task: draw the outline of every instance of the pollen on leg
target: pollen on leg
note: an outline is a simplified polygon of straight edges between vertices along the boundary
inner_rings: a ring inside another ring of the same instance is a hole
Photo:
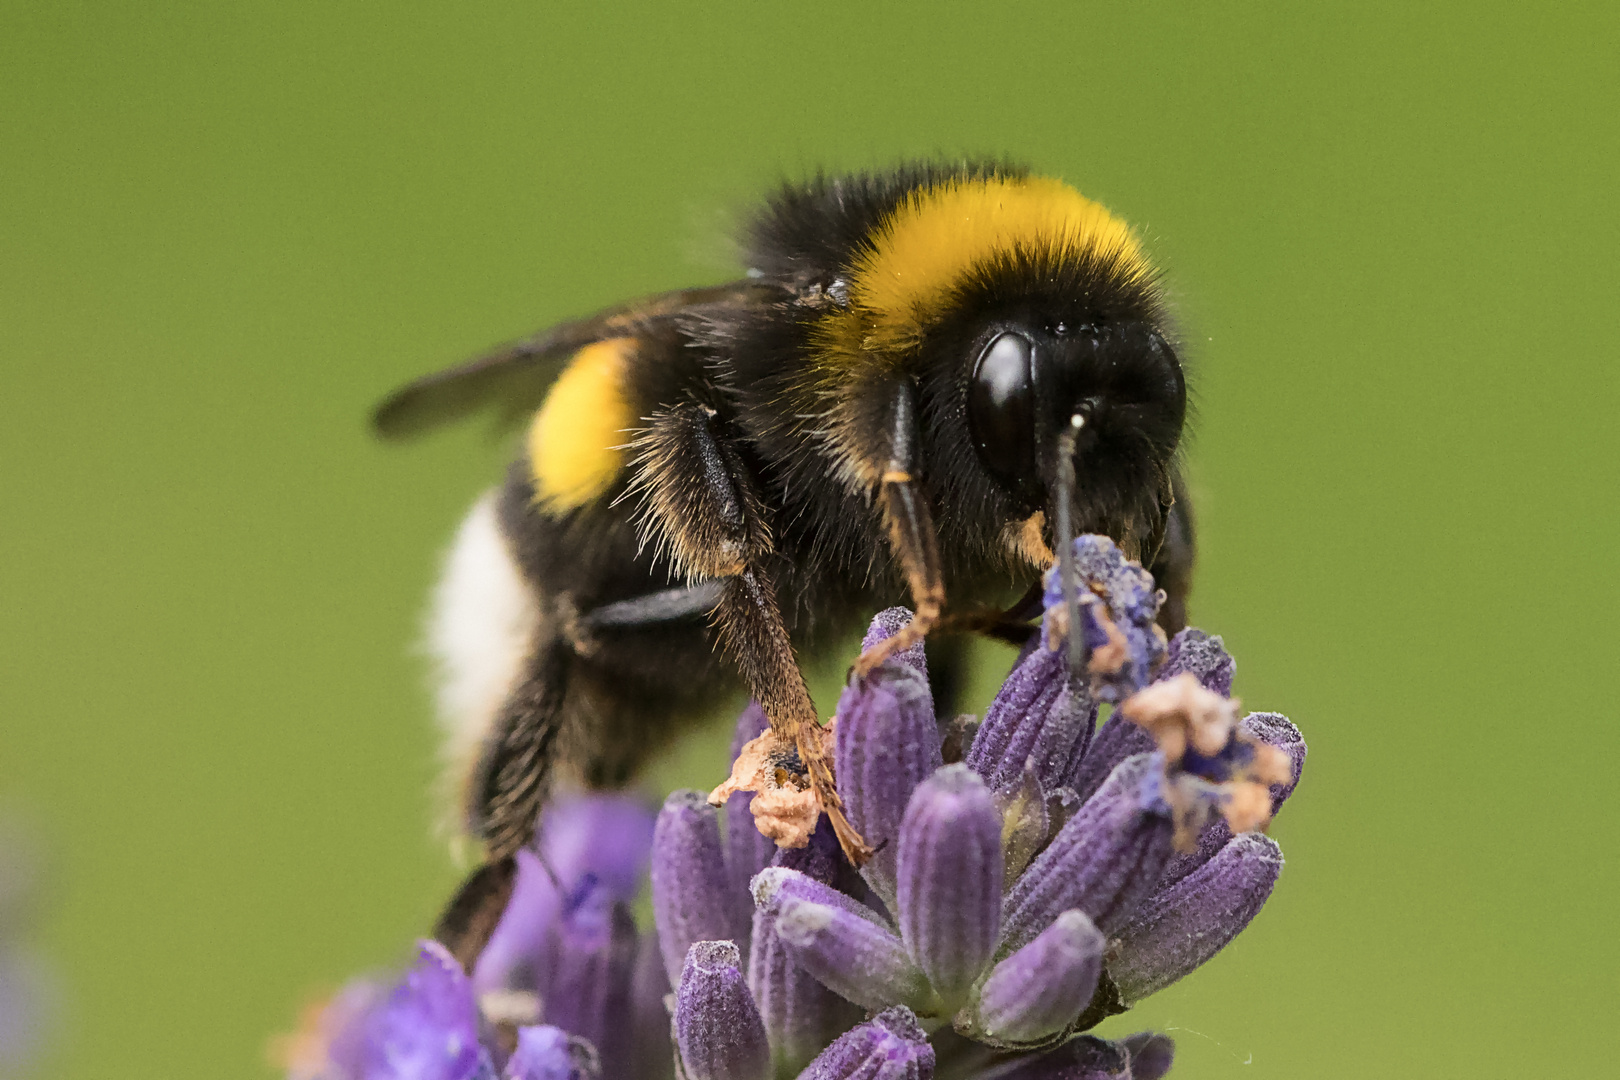
[[[819,799],[804,773],[803,764],[794,740],[769,729],[745,744],[734,763],[731,775],[708,795],[710,806],[724,805],[731,795],[740,791],[754,792],[749,808],[759,832],[783,848],[801,848],[807,845],[821,811]]]

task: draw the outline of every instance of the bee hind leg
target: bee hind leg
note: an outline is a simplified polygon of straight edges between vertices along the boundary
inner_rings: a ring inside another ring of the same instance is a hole
[[[465,880],[436,922],[433,935],[470,973],[495,929],[510,898],[516,874],[515,853],[533,838],[542,804],[548,794],[553,745],[560,726],[574,648],[564,636],[554,632],[537,643],[522,678],[499,710],[468,789],[468,814],[471,830],[483,840],[486,861]]]
[[[532,840],[546,798],[557,736],[564,726],[564,703],[570,692],[591,689],[576,665],[602,644],[596,635],[663,625],[704,616],[720,598],[721,582],[708,582],[693,586],[664,590],[578,612],[567,595],[556,598],[552,633],[535,652],[522,678],[497,715],[469,789],[469,826],[485,841],[487,861],[463,882],[436,922],[433,934],[470,973],[504,912],[515,881],[515,852]]]
[[[524,676],[501,707],[468,788],[468,811],[472,831],[482,839],[490,862],[506,859],[531,840],[542,804],[548,794],[554,742],[560,729],[575,648],[565,635],[555,633],[538,643]]]
[[[504,913],[511,896],[516,877],[516,862],[513,856],[484,863],[462,883],[435,923],[432,936],[450,952],[470,975]]]

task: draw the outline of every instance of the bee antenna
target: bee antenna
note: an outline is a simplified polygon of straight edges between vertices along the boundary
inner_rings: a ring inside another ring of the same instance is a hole
[[[1085,423],[1084,415],[1075,413],[1057,439],[1056,502],[1054,509],[1054,524],[1058,546],[1059,575],[1067,621],[1067,653],[1070,672],[1078,676],[1084,669],[1084,651],[1079,613],[1077,571],[1073,547],[1074,531],[1072,516],[1072,501],[1076,485],[1075,458],[1078,436]]]

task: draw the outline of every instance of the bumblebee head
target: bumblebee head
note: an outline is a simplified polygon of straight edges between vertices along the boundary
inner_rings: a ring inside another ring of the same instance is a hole
[[[991,320],[969,339],[960,362],[962,411],[977,463],[1016,514],[1044,511],[1049,545],[1065,510],[1075,532],[1101,532],[1138,546],[1159,527],[1171,460],[1176,451],[1186,412],[1186,387],[1180,363],[1165,336],[1153,323],[1137,320],[1072,322],[1031,313]]]
[[[882,217],[862,231],[828,292],[814,335],[827,395],[839,403],[832,413],[835,445],[862,447],[864,432],[882,430],[881,395],[868,394],[861,373],[913,372],[922,390],[930,479],[962,540],[989,527],[1015,539],[1005,542],[1024,561],[1049,560],[1060,539],[1060,518],[1076,530],[1106,533],[1140,556],[1161,526],[1186,408],[1184,373],[1169,336],[1157,275],[1129,226],[1063,182],[987,166],[912,175]],[[851,181],[818,195],[841,212],[823,220],[837,223],[864,188]],[[853,491],[876,477],[871,467],[851,472]],[[863,460],[881,459],[880,443],[873,443]],[[776,271],[787,274],[796,264],[779,260]]]

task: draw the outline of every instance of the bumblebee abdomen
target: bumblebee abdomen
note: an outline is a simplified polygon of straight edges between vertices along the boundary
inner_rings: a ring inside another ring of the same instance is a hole
[[[578,350],[554,384],[531,422],[526,439],[525,454],[537,504],[550,513],[565,513],[599,498],[611,488],[625,468],[627,433],[636,423],[637,415],[626,386],[637,341],[633,336],[602,340]]]
[[[444,560],[427,625],[427,646],[435,661],[438,707],[446,772],[442,784],[447,830],[452,836],[458,829],[457,813],[466,802],[465,783],[502,705],[521,680],[524,665],[532,650],[540,619],[540,596],[523,575],[498,519],[496,493],[482,495],[462,524]]]

